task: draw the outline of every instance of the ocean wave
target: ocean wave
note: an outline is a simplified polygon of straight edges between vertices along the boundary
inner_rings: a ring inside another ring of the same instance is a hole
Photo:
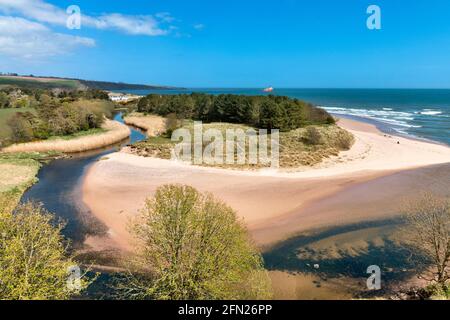
[[[433,116],[437,115],[441,115],[443,112],[441,110],[425,109],[424,110],[417,112],[416,113],[416,114],[425,115]]]
[[[415,125],[410,124],[409,121],[415,120],[414,113],[410,112],[395,111],[391,108],[375,109],[358,109],[354,108],[332,107],[322,107],[332,113],[344,115],[349,115],[353,116],[366,117],[371,119],[389,124],[394,126],[398,126],[408,128],[421,128],[421,126]]]
[[[418,125],[414,125],[407,123],[407,122],[394,119],[384,118],[372,118],[378,121],[397,126],[408,128],[422,128],[422,126]]]

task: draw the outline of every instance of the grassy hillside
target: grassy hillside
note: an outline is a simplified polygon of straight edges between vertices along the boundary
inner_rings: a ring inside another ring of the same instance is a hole
[[[139,84],[132,84],[116,82],[98,81],[82,80],[78,80],[81,84],[91,89],[108,90],[114,91],[121,90],[168,90],[173,88],[165,86],[155,86]]]
[[[10,86],[22,88],[37,89],[53,89],[57,88],[66,89],[81,89],[83,86],[79,81],[75,80],[70,80],[55,78],[42,78],[22,77],[0,76],[0,86]]]
[[[46,77],[15,76],[0,76],[0,87],[10,86],[14,87],[34,89],[65,89],[70,90],[87,88],[91,89],[106,90],[157,90],[172,89],[171,87],[161,86],[155,86],[139,84],[132,84],[116,82],[99,81],[66,78]]]

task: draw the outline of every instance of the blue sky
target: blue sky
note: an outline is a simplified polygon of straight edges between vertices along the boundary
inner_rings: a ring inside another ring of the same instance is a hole
[[[271,0],[138,0],[116,1],[72,0],[0,0],[0,71],[74,77],[88,79],[193,87],[317,87],[412,88],[450,88],[450,1],[362,0]],[[66,9],[70,5],[79,5],[83,15],[81,30],[70,30],[65,27]],[[372,4],[379,5],[382,15],[382,30],[369,30],[366,26],[366,8]]]

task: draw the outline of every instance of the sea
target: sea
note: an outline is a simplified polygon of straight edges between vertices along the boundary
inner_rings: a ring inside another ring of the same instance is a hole
[[[450,89],[291,89],[275,88],[273,92],[267,94],[260,88],[191,88],[187,89],[159,90],[131,90],[126,92],[141,95],[153,93],[158,94],[172,94],[198,92],[212,94],[266,95],[270,94],[297,98],[311,103],[325,109],[335,116],[350,118],[374,124],[384,132],[422,140],[426,140],[450,146]]]

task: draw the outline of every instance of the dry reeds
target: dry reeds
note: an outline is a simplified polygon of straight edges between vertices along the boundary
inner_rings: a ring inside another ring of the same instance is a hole
[[[160,135],[166,131],[166,120],[162,117],[155,115],[144,115],[137,113],[133,113],[128,116],[124,118],[124,122],[129,125],[136,127],[142,130],[146,131],[147,135],[153,137]]]
[[[53,151],[67,153],[74,153],[97,149],[114,144],[128,138],[131,132],[127,126],[116,121],[106,120],[102,126],[107,132],[66,140],[61,139],[40,141],[35,142],[14,144],[1,150],[1,152],[11,153],[20,152],[48,152]]]

